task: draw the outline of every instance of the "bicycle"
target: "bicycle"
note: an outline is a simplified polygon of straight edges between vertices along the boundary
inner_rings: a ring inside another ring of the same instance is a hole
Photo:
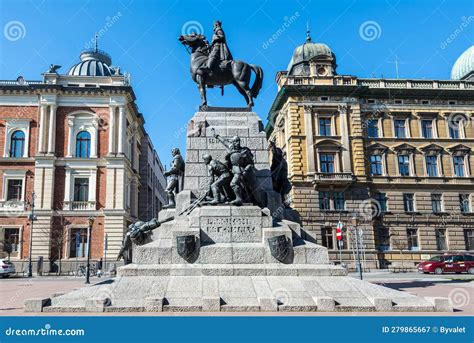
[[[78,266],[77,270],[76,275],[82,277],[82,276],[86,276],[87,272],[87,266],[86,264],[82,264]],[[96,264],[91,263],[90,266],[90,276],[95,276],[97,273],[97,269],[95,265]]]

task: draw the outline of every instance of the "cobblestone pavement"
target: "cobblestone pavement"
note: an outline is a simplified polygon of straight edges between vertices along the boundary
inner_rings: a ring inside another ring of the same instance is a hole
[[[288,316],[309,315],[348,316],[373,315],[406,316],[421,315],[435,316],[444,315],[455,316],[459,315],[463,316],[474,315],[474,277],[467,275],[425,275],[414,273],[395,274],[380,272],[364,274],[364,280],[398,290],[410,292],[422,297],[450,297],[456,311],[452,313],[441,313],[437,312],[431,313],[384,313],[380,312],[364,313],[349,312],[345,313],[329,313],[319,312],[297,313],[219,313],[218,316],[247,315],[263,316],[272,315],[284,315]],[[47,276],[45,277],[0,279],[0,316],[11,315],[40,315],[36,313],[24,313],[23,308],[24,299],[39,297],[49,297],[56,293],[65,293],[81,287],[88,287],[84,282],[84,278]],[[181,315],[209,315],[209,313],[153,313],[153,315],[164,315],[168,316]],[[106,278],[91,278],[91,284],[106,280]],[[106,315],[128,315],[117,313],[109,313]],[[148,313],[137,313],[133,315],[151,315]],[[54,313],[54,315],[67,315],[69,314]],[[82,315],[74,312],[74,316]],[[355,274],[350,274],[355,277]]]

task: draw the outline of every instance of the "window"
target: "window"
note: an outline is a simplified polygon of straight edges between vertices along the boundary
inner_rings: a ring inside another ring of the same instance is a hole
[[[401,176],[409,176],[410,174],[410,167],[409,156],[407,155],[399,155],[398,158],[399,168],[399,172]]]
[[[427,139],[433,138],[433,121],[431,120],[423,120],[421,121],[422,125],[422,134],[423,138],[429,138]]]
[[[89,179],[87,178],[75,178],[74,181],[74,201],[80,201],[84,202],[89,200],[88,197],[89,183]]]
[[[320,191],[319,194],[319,205],[321,210],[330,210],[330,192],[326,191]]]
[[[70,250],[69,257],[74,258],[76,257],[81,258],[86,257],[87,253],[88,246],[87,237],[87,229],[80,228],[82,229],[72,229],[70,239]]]
[[[378,246],[380,251],[384,251],[389,250],[391,249],[390,244],[390,235],[389,228],[381,227],[377,229],[378,235]]]
[[[460,122],[462,121],[456,118],[454,120],[450,120],[448,123],[449,129],[449,134],[450,138],[457,139],[461,138],[460,137]]]
[[[441,194],[432,194],[431,196],[431,200],[432,210],[434,213],[438,213],[442,212],[442,198]]]
[[[333,249],[334,247],[333,236],[333,232],[332,228],[322,228],[322,245],[327,248],[329,249]]]
[[[86,158],[90,157],[91,140],[91,136],[89,132],[86,131],[82,131],[77,134],[76,141],[76,157],[82,158]]]
[[[429,105],[430,103],[430,101],[428,100],[421,100],[421,104],[425,105]]]
[[[418,243],[417,229],[407,229],[407,237],[408,249],[411,250],[415,251],[419,250]]]
[[[5,228],[4,231],[4,240],[10,244],[12,249],[12,253],[16,254],[19,252],[20,248],[20,242],[19,235],[20,229],[18,228]]]
[[[334,206],[335,210],[345,210],[345,196],[344,192],[334,192]]]
[[[382,175],[382,156],[380,155],[371,155],[370,158],[370,169],[371,175]]]
[[[10,139],[10,151],[9,156],[14,158],[18,158],[23,157],[24,153],[25,145],[25,135],[23,131],[19,130],[18,130],[14,132],[13,132]]]
[[[320,118],[319,121],[319,135],[322,136],[331,136],[331,118]]]
[[[437,248],[437,250],[447,250],[446,230],[447,229],[436,229],[435,232]]]
[[[367,134],[369,138],[378,138],[379,136],[378,120],[374,119],[369,119],[367,122]]]
[[[426,156],[426,163],[427,175],[430,177],[437,177],[438,175],[437,160],[437,156]]]
[[[320,163],[321,165],[320,172],[325,173],[334,173],[334,154],[320,154]]]
[[[383,212],[387,212],[387,201],[386,194],[384,193],[375,193],[374,198],[379,205],[380,210],[383,214]]]
[[[463,213],[468,213],[470,212],[469,203],[469,194],[460,194],[459,197],[460,211]]]
[[[464,156],[454,156],[453,159],[454,168],[454,172],[455,176],[460,177],[464,177],[465,175],[464,170]]]
[[[466,250],[474,250],[474,229],[466,229],[464,230],[464,234],[465,244]]]
[[[415,211],[414,202],[414,194],[412,193],[405,193],[403,194],[403,198],[404,208],[405,212],[413,212]]]
[[[13,179],[11,179],[7,181],[7,201],[15,200],[16,201],[20,201],[22,198],[22,190],[23,180]]]
[[[398,120],[398,119],[394,121],[395,129],[395,137],[398,138],[406,138],[406,129],[405,124],[406,126],[406,121],[404,120]]]

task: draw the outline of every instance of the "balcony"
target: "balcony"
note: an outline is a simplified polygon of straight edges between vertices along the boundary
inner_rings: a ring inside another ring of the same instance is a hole
[[[354,177],[353,173],[342,172],[332,173],[323,173],[317,172],[314,177],[313,184],[317,185],[319,184],[336,185],[340,185],[349,184],[355,181],[355,177]]]
[[[26,205],[24,201],[16,200],[9,200],[5,201],[0,201],[0,212],[7,215],[8,216],[18,216],[23,214],[23,213],[26,209]]]
[[[94,201],[65,201],[64,204],[64,210],[78,211],[92,210],[96,210],[96,202]]]

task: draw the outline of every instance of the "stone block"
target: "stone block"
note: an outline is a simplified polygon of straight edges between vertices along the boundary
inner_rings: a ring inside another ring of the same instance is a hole
[[[272,297],[259,297],[258,300],[260,307],[260,311],[269,312],[277,312],[278,310],[278,304],[277,299],[276,299]]]
[[[207,149],[207,138],[205,137],[188,137],[187,139],[189,142],[191,150],[192,149]]]
[[[86,299],[85,304],[85,306],[86,312],[104,312],[106,306],[110,305],[110,299],[108,298],[93,298],[89,299]]]
[[[195,150],[189,149],[186,152],[186,163],[196,163],[201,161],[201,156],[199,156],[199,150]]]
[[[202,300],[202,311],[207,312],[219,312],[220,310],[220,305],[221,301],[220,297],[203,297]]]
[[[255,151],[255,156],[254,154],[255,162],[258,163],[268,163],[269,161],[268,151],[264,150],[259,150]]]
[[[160,297],[156,298],[153,298],[149,297],[151,298],[146,298],[144,303],[145,311],[148,312],[162,312],[163,310],[163,308],[164,298]]]
[[[387,298],[369,298],[369,300],[374,306],[376,311],[382,312],[391,311],[392,311],[393,304],[391,299]]]
[[[192,200],[193,196],[192,192],[188,189],[191,189],[186,187],[188,186],[185,184],[186,189],[183,190],[176,195],[176,205],[175,214],[181,212],[190,205]],[[184,182],[187,183],[187,181]]]
[[[256,150],[266,150],[267,147],[263,145],[262,139],[258,137],[257,138],[251,137],[250,136],[247,140],[248,147],[253,151]]]
[[[51,305],[51,299],[49,298],[32,298],[24,301],[24,308],[25,312],[43,312],[43,308]]]
[[[307,242],[309,243],[305,244],[306,249],[306,263],[311,264],[324,264],[329,263],[329,258],[328,253],[326,248],[318,245]]]
[[[437,312],[453,312],[453,305],[451,299],[442,297],[426,297],[425,299],[430,302],[434,306],[434,310]]]
[[[257,244],[240,244],[232,244],[232,263],[237,264],[264,264],[264,248]]]
[[[208,172],[207,167],[204,163],[190,163],[186,164],[186,175],[189,175],[194,177],[199,176],[208,176]]]
[[[163,221],[172,217],[175,217],[176,215],[176,211],[177,210],[169,208],[171,209],[162,209],[158,214],[158,219],[159,221]]]
[[[227,132],[226,136],[231,137],[238,136],[241,138],[245,137],[249,137],[249,129],[246,127],[227,127]]]
[[[204,246],[200,249],[199,262],[205,264],[223,264],[232,263],[232,246],[229,244],[213,244]]]
[[[317,306],[317,310],[321,312],[334,312],[335,310],[335,301],[333,298],[329,297],[312,297],[315,302]]]

